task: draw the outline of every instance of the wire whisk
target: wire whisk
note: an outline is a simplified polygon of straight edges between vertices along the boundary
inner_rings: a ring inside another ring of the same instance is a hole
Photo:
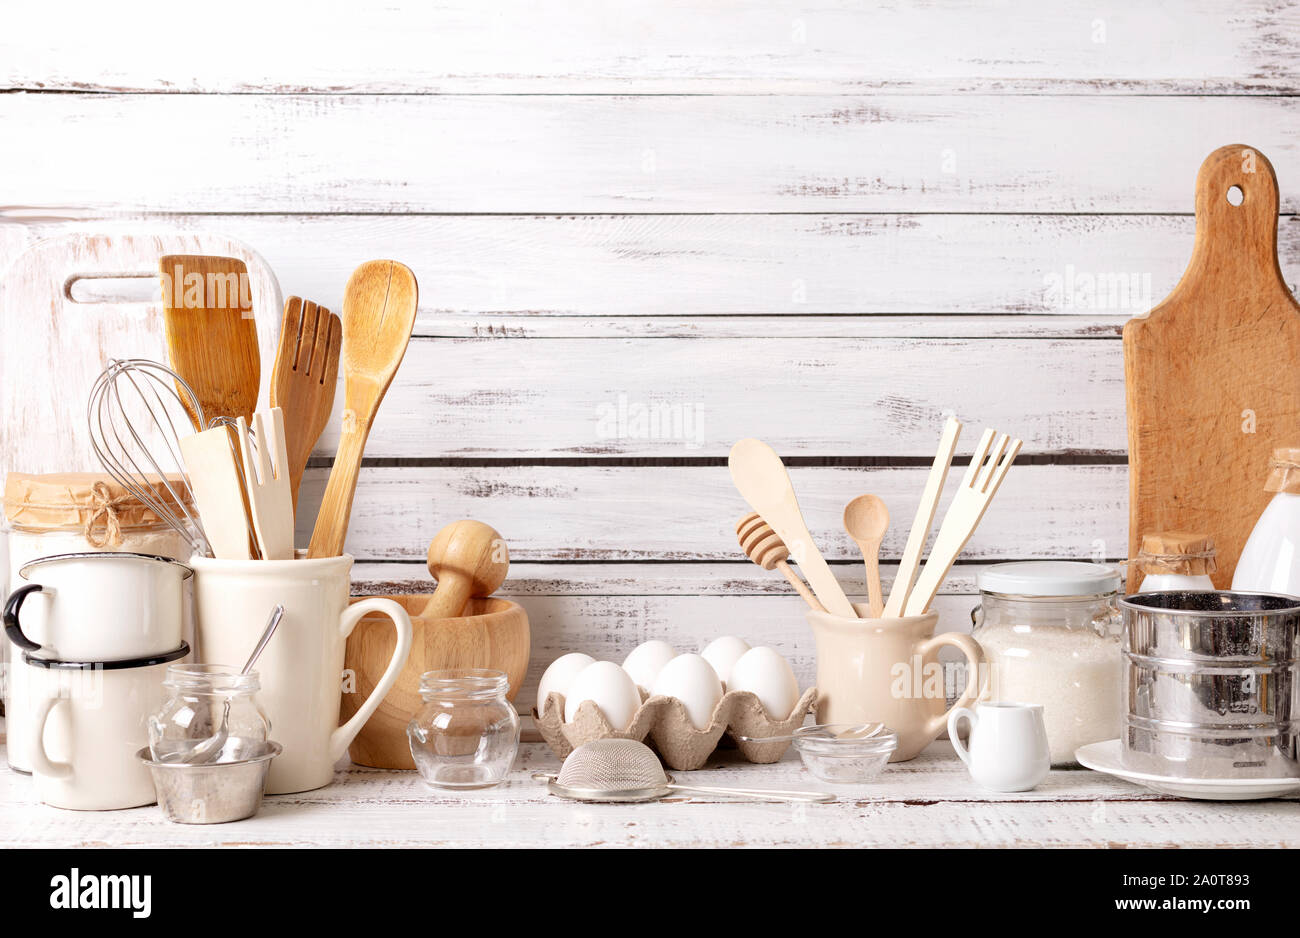
[[[92,448],[106,472],[165,523],[188,538],[196,552],[210,555],[210,547],[194,505],[194,497],[181,455],[179,438],[192,432],[187,409],[197,415],[201,426],[205,420],[199,399],[190,386],[170,368],[148,359],[112,359],[96,380],[89,395],[87,416]]]

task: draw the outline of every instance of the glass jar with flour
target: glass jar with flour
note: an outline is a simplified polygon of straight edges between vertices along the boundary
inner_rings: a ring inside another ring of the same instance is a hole
[[[1083,562],[1018,562],[990,566],[977,577],[981,603],[972,613],[974,635],[987,656],[988,676],[982,700],[1042,705],[1053,766],[1075,765],[1075,750],[1085,744],[1119,738],[1123,718],[1121,638],[1123,624],[1116,603],[1121,577],[1113,567]]]

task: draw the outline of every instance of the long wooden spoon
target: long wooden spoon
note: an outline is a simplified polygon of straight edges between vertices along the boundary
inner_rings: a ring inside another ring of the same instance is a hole
[[[418,297],[417,280],[409,268],[393,260],[377,260],[364,263],[351,274],[345,290],[342,319],[344,342],[342,353],[345,394],[341,438],[308,549],[309,558],[338,556],[342,553],[362,458],[374,416],[402,360],[414,327]]]
[[[845,529],[858,546],[864,557],[871,618],[880,618],[883,613],[884,603],[879,572],[879,551],[880,545],[889,527],[890,518],[887,506],[878,496],[869,494],[859,496],[850,501],[844,511],[843,522]]]

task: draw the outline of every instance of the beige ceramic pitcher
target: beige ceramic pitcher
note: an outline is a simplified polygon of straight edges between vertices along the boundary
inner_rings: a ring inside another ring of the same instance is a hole
[[[853,606],[865,618],[847,618],[811,610],[807,615],[817,643],[818,723],[883,722],[897,734],[899,742],[891,762],[914,759],[948,724],[942,665],[937,661],[940,646],[953,645],[965,654],[969,669],[966,687],[953,709],[970,706],[979,696],[984,656],[980,645],[967,634],[950,632],[934,636],[938,613],[909,617],[870,619],[866,603]]]

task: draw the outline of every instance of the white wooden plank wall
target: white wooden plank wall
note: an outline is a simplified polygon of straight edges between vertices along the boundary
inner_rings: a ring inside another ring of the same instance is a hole
[[[1027,441],[1022,458],[939,600],[946,628],[966,628],[977,564],[1011,558],[1122,557],[1127,523],[1121,324],[1161,299],[1180,276],[1192,243],[1192,183],[1202,158],[1223,143],[1250,143],[1271,157],[1282,184],[1280,246],[1284,275],[1300,282],[1300,5],[1277,1],[1159,3],[1084,2],[719,4],[700,0],[587,4],[529,2],[229,3],[210,21],[156,0],[132,5],[129,29],[113,4],[11,5],[0,47],[0,266],[37,239],[71,231],[153,228],[218,231],[244,240],[269,259],[284,289],[337,307],[348,271],[367,257],[394,256],[413,266],[423,287],[417,335],[372,436],[349,541],[360,592],[428,589],[420,557],[441,523],[478,516],[506,533],[518,563],[505,591],[522,599],[534,617],[534,674],[570,647],[614,658],[651,636],[690,647],[724,631],[783,647],[810,678],[812,640],[782,582],[740,561],[730,528],[744,506],[729,485],[724,454],[738,436],[762,435],[787,456],[817,537],[855,594],[859,567],[838,522],[842,503],[864,490],[885,495],[899,526],[884,542],[887,559],[897,555],[944,414],[1018,433]],[[305,485],[309,504],[319,498],[337,431],[329,429]]]

